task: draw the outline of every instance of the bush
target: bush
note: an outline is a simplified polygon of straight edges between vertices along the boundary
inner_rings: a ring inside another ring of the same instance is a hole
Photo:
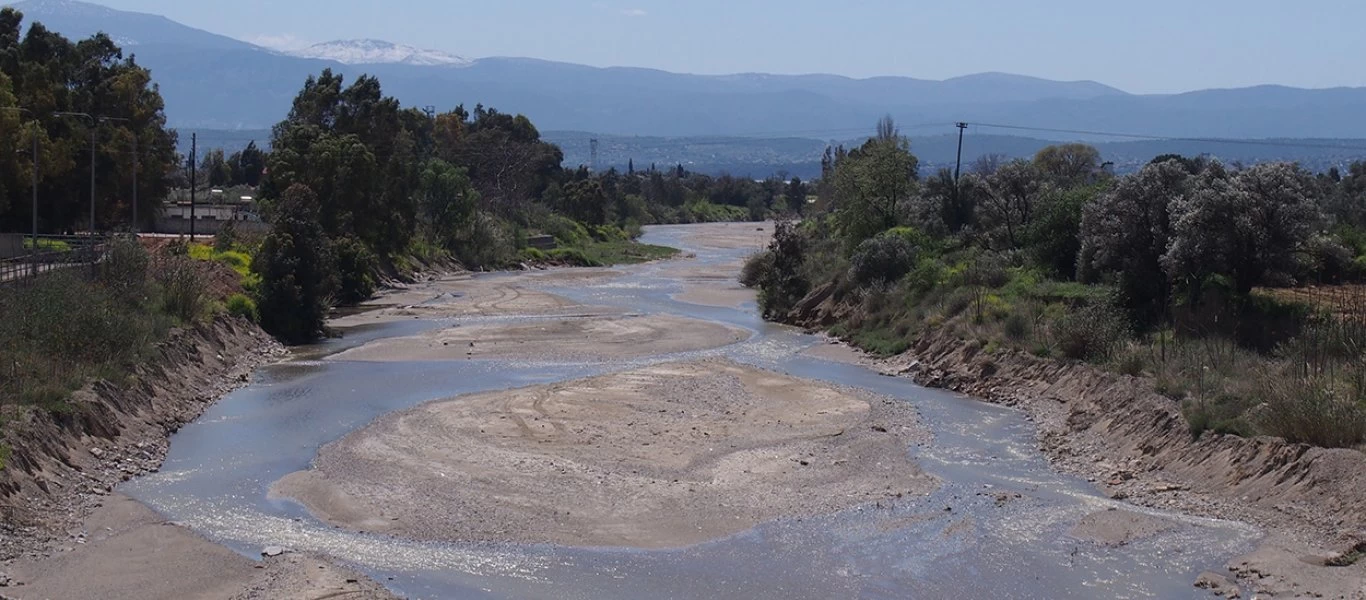
[[[895,282],[905,276],[916,266],[919,249],[916,244],[913,235],[897,230],[892,230],[878,235],[862,242],[857,246],[851,257],[851,272],[855,281],[862,285]]]
[[[1003,329],[1004,333],[1008,339],[1014,342],[1019,342],[1028,338],[1031,330],[1031,322],[1026,316],[1017,312],[1013,312],[1007,316],[1003,324]]]
[[[753,288],[759,285],[768,272],[774,268],[774,256],[772,252],[765,250],[750,256],[746,261],[741,270],[738,281],[744,286]]]
[[[336,267],[339,280],[338,301],[346,305],[358,304],[373,296],[377,288],[375,274],[378,270],[378,262],[375,256],[360,240],[350,236],[333,241],[332,251],[336,261]]]
[[[156,279],[160,285],[163,310],[183,323],[191,323],[197,321],[207,310],[207,299],[205,291],[205,283],[192,259],[181,256],[170,256],[161,262],[156,274]]]
[[[767,251],[773,258],[772,268],[761,278],[760,285],[759,304],[766,316],[773,316],[787,313],[810,291],[810,283],[801,273],[805,261],[806,245],[805,239],[793,223],[781,221],[775,224],[774,236]]]
[[[592,238],[586,228],[580,223],[562,215],[552,213],[547,215],[534,225],[545,234],[552,235],[559,244],[569,246],[579,246],[588,242]]]
[[[116,295],[129,302],[138,303],[145,297],[147,276],[150,258],[146,251],[135,238],[119,238],[113,242],[105,258],[99,265],[99,277],[101,282]]]
[[[235,317],[245,318],[253,322],[259,322],[259,312],[256,304],[254,300],[247,296],[239,293],[229,297],[226,302],[226,307],[229,314]]]
[[[214,237],[214,250],[218,252],[226,252],[233,249],[238,240],[236,222],[232,220],[227,220]]]
[[[548,259],[555,263],[568,266],[588,267],[601,266],[599,262],[589,257],[583,250],[576,248],[557,248],[546,253]]]
[[[1317,446],[1351,448],[1366,442],[1366,398],[1358,375],[1355,381],[1343,381],[1325,374],[1296,375],[1278,374],[1263,378],[1261,393],[1263,404],[1255,410],[1253,420],[1260,430],[1270,435],[1282,437],[1291,442],[1312,444]]]
[[[1087,360],[1094,360],[1108,358],[1119,344],[1129,336],[1129,329],[1127,321],[1123,313],[1107,303],[1090,305],[1067,315],[1054,324],[1053,333],[1058,349],[1068,358]]]

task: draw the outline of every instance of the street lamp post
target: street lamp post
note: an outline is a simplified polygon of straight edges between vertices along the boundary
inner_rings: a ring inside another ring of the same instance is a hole
[[[78,112],[54,112],[54,116],[80,117],[88,120],[91,126],[91,151],[90,174],[90,223],[89,230],[92,237],[96,232],[95,207],[96,201],[96,149],[98,120],[89,114]]]

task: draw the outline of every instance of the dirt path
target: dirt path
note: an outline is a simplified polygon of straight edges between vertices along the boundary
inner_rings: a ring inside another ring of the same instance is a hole
[[[819,514],[926,493],[936,484],[907,457],[907,446],[926,437],[909,404],[719,361],[666,364],[592,379],[443,400],[387,417],[324,448],[312,470],[289,475],[274,486],[271,494],[294,498],[329,522],[350,528],[429,540],[547,542],[571,546],[680,547],[731,535],[770,520]]]

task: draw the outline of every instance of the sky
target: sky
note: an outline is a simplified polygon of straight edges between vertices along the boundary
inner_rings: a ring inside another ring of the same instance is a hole
[[[1303,87],[1366,86],[1366,36],[1359,30],[1366,21],[1366,3],[1361,0],[1145,0],[1137,3],[1094,0],[402,0],[235,0],[228,2],[169,0],[94,0],[113,8],[165,15],[184,24],[265,45],[294,46],[339,39],[373,38],[448,52],[466,57],[521,56],[601,66],[636,66],[691,73],[832,73],[856,77],[891,75],[939,79],[993,70],[1060,80],[1096,80],[1133,93],[1170,93],[1200,89],[1275,84]]]

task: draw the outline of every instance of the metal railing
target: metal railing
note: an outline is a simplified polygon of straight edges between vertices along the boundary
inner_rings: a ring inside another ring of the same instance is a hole
[[[63,269],[95,265],[104,259],[108,246],[109,238],[105,236],[39,236],[37,240],[37,251],[33,251],[31,238],[25,238],[25,244],[30,253],[25,255],[6,259],[0,259],[0,285],[26,281],[41,274]]]

